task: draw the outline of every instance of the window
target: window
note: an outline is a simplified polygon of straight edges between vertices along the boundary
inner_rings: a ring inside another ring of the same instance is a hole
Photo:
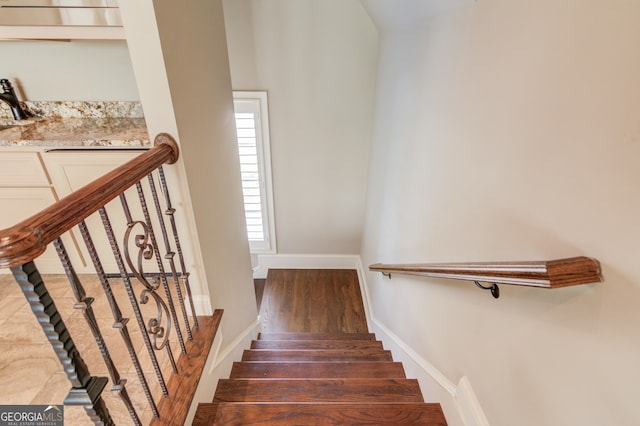
[[[273,205],[271,181],[267,96],[267,92],[255,92],[233,91],[238,146],[248,239],[252,253],[276,253],[275,228],[273,213]]]

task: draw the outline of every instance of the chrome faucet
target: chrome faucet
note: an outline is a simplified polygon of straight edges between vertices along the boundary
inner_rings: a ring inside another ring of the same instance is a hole
[[[21,106],[16,95],[13,87],[8,79],[0,79],[0,84],[3,90],[0,94],[0,100],[5,102],[10,106],[14,119],[19,120],[27,119],[27,115]]]

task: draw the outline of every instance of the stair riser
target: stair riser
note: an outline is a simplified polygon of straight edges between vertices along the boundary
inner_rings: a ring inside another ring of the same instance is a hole
[[[334,350],[338,349],[343,350],[383,349],[382,342],[378,341],[362,340],[341,341],[337,340],[254,340],[251,345],[251,349],[275,349],[322,350]]]
[[[261,340],[343,340],[341,341],[350,340],[376,340],[374,333],[259,333],[258,339]]]
[[[356,402],[424,402],[417,381],[406,379],[374,379],[326,380],[322,379],[312,380],[305,379],[283,380],[259,379],[239,379],[237,380],[219,380],[215,395],[214,402]]]
[[[287,363],[269,362],[234,362],[230,378],[406,378],[402,364],[395,362],[312,362],[291,362]]]
[[[370,425],[414,425],[447,426],[439,404],[414,403],[400,404],[271,404],[225,403],[213,403],[200,405],[193,426],[212,424],[211,419],[215,419],[213,424],[228,425],[278,425],[282,426],[291,425],[343,425],[347,424]]]
[[[336,350],[254,350],[244,351],[242,361],[279,361],[283,362],[294,361],[333,361],[340,362],[363,361],[392,361],[392,357],[390,351],[383,351],[375,350],[354,350],[350,351]]]

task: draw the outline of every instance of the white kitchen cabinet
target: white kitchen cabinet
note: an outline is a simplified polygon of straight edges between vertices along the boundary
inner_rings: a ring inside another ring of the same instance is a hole
[[[57,201],[56,192],[50,183],[38,152],[1,152],[0,157],[0,204],[2,208],[0,216],[0,229],[8,228],[37,213]],[[36,259],[35,262],[41,273],[60,273],[64,272],[53,245],[49,245],[45,253]],[[81,268],[85,267],[84,259],[78,252],[74,234],[68,233],[61,237],[72,261]],[[9,273],[9,269],[1,269],[0,273]]]
[[[38,40],[73,39],[125,39],[124,31],[117,2],[113,0],[57,0],[53,2],[49,0],[0,0],[0,39],[34,39]]]
[[[39,153],[35,152],[4,152],[0,154],[0,186],[20,187],[31,186],[50,186],[50,182],[44,169],[42,163]]]
[[[109,40],[126,40],[123,27],[75,26],[25,26],[0,26],[0,39],[9,40]]]
[[[54,187],[61,198],[80,188],[139,155],[142,150],[54,150],[43,154],[44,162]],[[86,220],[92,239],[100,257],[103,267],[107,273],[118,273],[119,271],[101,220],[97,212]],[[106,210],[118,242],[121,246],[127,227],[127,222],[122,209],[120,200],[116,198],[109,203]],[[136,218],[140,217],[138,208],[136,188],[130,188],[126,193],[127,199]],[[77,231],[81,253],[89,265],[85,271],[94,272],[93,266],[84,242]],[[147,201],[151,205],[152,201]]]

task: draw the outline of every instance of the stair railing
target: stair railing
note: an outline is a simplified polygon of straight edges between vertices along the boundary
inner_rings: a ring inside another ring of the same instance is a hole
[[[499,284],[519,285],[545,288],[556,288],[591,283],[602,282],[600,264],[596,259],[581,256],[570,258],[543,261],[499,262],[436,263],[422,264],[383,264],[379,263],[370,265],[369,270],[380,272],[391,278],[391,274],[402,274],[473,281],[480,288],[491,291],[494,298],[499,298]],[[491,283],[489,286],[482,285],[481,282]]]
[[[110,379],[112,391],[119,396],[135,425],[142,425],[141,414],[132,400],[124,379],[110,352],[109,343],[102,332],[92,304],[96,298],[89,295],[70,258],[60,236],[77,226],[85,244],[113,317],[112,327],[117,329],[128,352],[148,408],[156,419],[161,418],[161,412],[174,411],[176,407],[162,410],[158,407],[172,397],[184,400],[184,395],[170,395],[170,390],[181,386],[169,386],[158,359],[160,353],[170,361],[173,377],[178,374],[182,364],[176,363],[171,340],[175,334],[182,356],[190,347],[200,325],[195,313],[188,272],[186,268],[168,188],[162,165],[175,163],[179,155],[178,145],[169,134],[159,134],[155,139],[154,147],[15,226],[0,231],[0,267],[10,269],[53,348],[72,386],[64,405],[81,405],[95,424],[114,424],[113,418],[102,397],[102,392]],[[50,244],[55,247],[77,302],[73,307],[81,310],[107,368],[109,378],[92,375],[47,289],[34,261]],[[118,269],[114,275],[104,271],[102,256],[98,252],[86,221],[91,215],[98,215]],[[123,236],[117,236],[111,221],[115,201],[106,208],[107,203],[118,198],[126,226]],[[125,318],[114,289],[119,285],[123,285],[136,322]],[[140,332],[146,351],[138,355],[132,340],[132,332]],[[140,355],[147,357],[153,368],[153,374],[145,373]],[[214,334],[220,320],[204,319]],[[188,397],[180,409],[185,417],[191,401]],[[139,203],[134,210],[131,206],[133,187]],[[163,398],[154,395],[151,382],[160,388]],[[197,375],[196,382],[188,386],[195,388],[199,374],[187,370],[187,376]],[[145,273],[145,267],[154,271]]]

